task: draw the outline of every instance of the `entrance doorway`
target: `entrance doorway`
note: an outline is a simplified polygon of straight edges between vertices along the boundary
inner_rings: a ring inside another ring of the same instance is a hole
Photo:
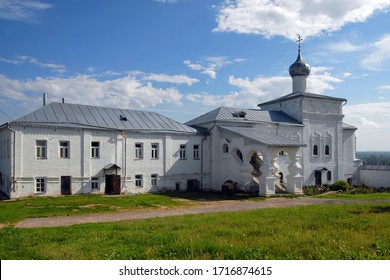
[[[115,194],[120,194],[121,188],[121,176],[119,175],[106,175],[105,192],[105,194],[112,194],[117,195]]]
[[[315,185],[319,186],[322,185],[322,171],[317,171],[319,170],[315,171]]]
[[[188,192],[199,191],[200,189],[200,181],[195,179],[191,180],[187,180],[187,190]]]
[[[61,176],[61,195],[71,195],[71,177],[69,176]]]

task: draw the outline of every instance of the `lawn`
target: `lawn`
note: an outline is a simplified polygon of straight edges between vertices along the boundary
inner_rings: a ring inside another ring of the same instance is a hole
[[[173,193],[155,194],[147,194],[128,196],[124,195],[120,196],[90,195],[85,194],[81,195],[53,197],[36,197],[11,201],[0,201],[0,224],[12,224],[27,218],[59,216],[64,215],[68,215],[66,216],[98,213],[141,210],[148,209],[185,207],[193,206],[201,201],[208,200],[263,200],[264,198],[251,195],[240,194],[228,195],[224,195],[216,193]]]
[[[267,209],[238,212],[194,215],[110,223],[77,225],[69,227],[57,228],[19,229],[9,227],[0,229],[0,259],[7,259],[210,259],[390,259],[390,203],[378,202],[369,204],[308,206],[280,209]]]

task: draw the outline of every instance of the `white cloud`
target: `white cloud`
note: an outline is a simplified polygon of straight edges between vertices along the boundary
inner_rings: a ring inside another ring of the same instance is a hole
[[[326,1],[298,0],[294,1],[286,0],[264,1],[266,0],[225,0],[225,2],[219,6],[217,20],[218,25],[213,31],[222,32],[231,32],[262,35],[268,38],[275,36],[282,36],[291,39],[295,39],[298,33],[304,37],[317,36],[327,32],[332,32],[338,30],[346,24],[356,22],[363,22],[375,12],[384,10],[390,6],[390,0],[374,0],[370,1],[362,0],[330,0]]]
[[[224,66],[235,63],[240,63],[245,61],[245,59],[243,58],[236,58],[232,60],[227,57],[221,56],[216,56],[214,57],[208,57],[203,60],[204,61],[192,62],[189,60],[185,60],[183,63],[188,66],[191,70],[200,71],[202,75],[203,74],[208,76],[212,79],[215,79],[217,75],[217,71],[224,67]]]
[[[150,73],[152,74],[146,74],[143,79],[146,80],[160,82],[164,82],[178,84],[186,84],[189,86],[193,86],[191,85],[200,81],[197,79],[192,78],[186,75],[174,75],[160,74],[156,74]]]
[[[38,11],[48,10],[54,6],[51,4],[40,1],[36,1],[32,0],[28,1],[24,0],[0,0],[0,18],[9,20],[24,21],[28,21],[32,19]]]
[[[369,120],[364,117],[361,117],[360,120],[360,124],[363,124],[361,125],[366,126],[374,128],[379,128],[380,126],[381,125],[375,122],[376,121]]]
[[[180,0],[155,0],[153,1],[158,2],[164,4],[171,4],[176,3]]]
[[[378,90],[383,91],[390,91],[390,85],[385,85],[378,87]]]
[[[229,84],[238,88],[240,90],[224,94],[213,95],[205,93],[197,94],[192,94],[185,96],[189,100],[207,106],[220,106],[247,107],[251,108],[262,102],[264,102],[282,96],[291,92],[292,82],[291,78],[287,76],[283,76],[265,77],[261,76],[253,79],[245,78],[238,78],[234,76],[229,76]],[[313,75],[308,76],[307,85],[307,90],[314,93],[321,94],[328,90],[334,89],[333,84],[342,82],[341,79],[333,76],[328,72],[331,68],[321,67],[312,67]]]
[[[43,68],[47,68],[51,69],[56,72],[61,73],[63,73],[67,71],[65,65],[57,64],[49,62],[45,63],[44,63],[33,57],[29,56],[19,56],[14,59],[12,59],[0,58],[0,61],[7,63],[16,65],[20,64],[27,63],[38,66]]]
[[[109,106],[123,108],[144,108],[166,103],[176,104],[177,105],[181,104],[182,95],[175,87],[161,88],[154,87],[151,82],[144,82],[133,76],[128,76],[110,80],[101,81],[92,76],[79,74],[75,76],[64,78],[54,77],[46,78],[38,77],[34,79],[24,80],[15,80],[7,78],[6,76],[0,75],[0,91],[3,97],[20,102],[26,102],[30,104],[37,104],[37,96],[41,96],[42,93],[46,92],[51,100],[59,100],[63,97],[70,103],[88,104]]]
[[[381,70],[381,68],[389,66],[388,65],[389,60],[390,62],[390,34],[386,34],[382,39],[376,42],[372,45],[373,50],[371,54],[364,58],[362,62],[362,65],[368,69],[375,70]]]
[[[376,150],[378,151],[390,149],[390,121],[389,123],[390,115],[390,102],[379,102],[375,103],[368,103],[352,105],[346,105],[343,109],[345,116],[344,121],[357,127],[357,149],[361,151],[366,150]]]
[[[366,47],[363,45],[355,45],[347,41],[343,41],[339,42],[333,43],[326,45],[327,49],[332,51],[339,52],[355,52],[363,50]]]

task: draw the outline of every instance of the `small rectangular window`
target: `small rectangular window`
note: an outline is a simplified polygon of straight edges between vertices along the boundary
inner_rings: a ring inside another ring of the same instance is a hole
[[[156,143],[152,143],[151,146],[151,158],[154,159],[158,159],[159,157],[159,145]]]
[[[199,145],[194,145],[193,148],[193,156],[194,160],[199,160],[200,158],[200,156]]]
[[[180,159],[186,159],[186,145],[182,144],[184,145],[180,145],[180,149],[179,153],[180,155]]]
[[[96,177],[92,177],[91,180],[91,190],[94,191],[98,191],[100,189],[99,184],[99,179]]]
[[[143,144],[141,143],[135,143],[135,159],[142,159],[143,157]]]
[[[143,175],[135,175],[135,186],[138,187],[143,187]]]
[[[45,178],[36,178],[36,193],[44,193],[46,190],[46,185]]]
[[[60,158],[70,158],[70,145],[68,141],[60,141]]]
[[[151,186],[157,186],[158,178],[158,174],[151,174]]]
[[[11,140],[7,139],[7,158],[10,158],[10,141]]]
[[[36,158],[39,159],[46,159],[47,157],[47,141],[45,140],[37,140],[36,143]]]
[[[93,141],[95,142],[91,142],[91,157],[94,158],[99,158],[100,156],[100,144],[101,143]]]

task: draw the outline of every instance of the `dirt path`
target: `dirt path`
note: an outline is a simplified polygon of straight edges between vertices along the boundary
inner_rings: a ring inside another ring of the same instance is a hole
[[[18,222],[14,228],[58,227],[61,226],[68,226],[87,223],[112,222],[127,220],[146,219],[150,218],[187,215],[191,214],[214,213],[219,212],[240,211],[256,209],[273,208],[280,208],[310,205],[341,204],[352,204],[374,202],[390,202],[390,200],[368,200],[364,201],[352,200],[322,199],[305,197],[291,199],[281,198],[270,198],[263,201],[254,202],[252,201],[213,201],[203,202],[199,205],[187,208],[163,209],[156,209],[140,211],[125,212],[92,214],[76,216],[61,216],[45,218],[31,218]]]

